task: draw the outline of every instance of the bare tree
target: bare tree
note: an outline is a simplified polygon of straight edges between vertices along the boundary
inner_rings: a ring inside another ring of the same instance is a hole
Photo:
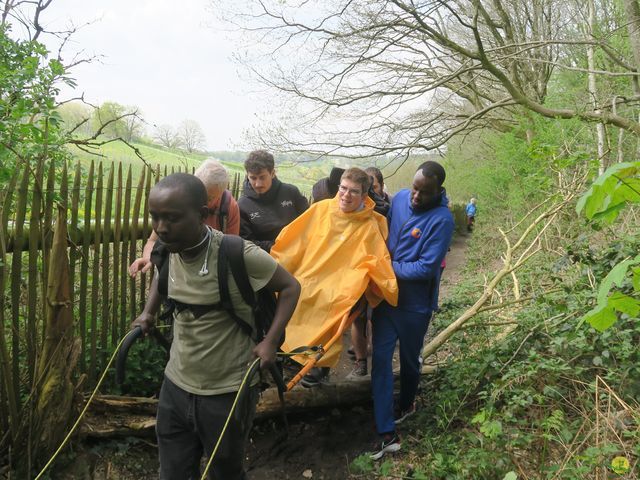
[[[79,149],[87,153],[98,156],[103,157],[99,150],[104,145],[114,142],[121,142],[128,146],[144,164],[148,166],[147,160],[144,157],[141,150],[124,137],[127,123],[131,117],[135,117],[140,123],[143,120],[138,115],[137,111],[124,111],[121,109],[108,109],[108,114],[100,113],[100,109],[106,106],[97,107],[85,102],[94,108],[94,118],[98,119],[95,123],[95,129],[92,135],[75,137],[74,133],[84,125],[89,120],[88,118],[83,120],[67,133],[66,143],[74,145]]]
[[[178,133],[181,143],[186,150],[191,153],[204,146],[206,139],[201,127],[196,121],[187,119],[187,120],[182,121],[178,128]]]
[[[176,148],[180,147],[181,143],[180,137],[178,133],[172,126],[165,124],[155,127],[154,139],[158,142],[163,146],[167,148]]]
[[[144,125],[142,115],[143,115],[138,106],[125,106],[124,111],[129,114],[122,118],[123,124],[123,138],[129,142],[138,141],[144,134]]]
[[[93,114],[92,122],[95,130],[99,130],[101,126],[105,125],[101,134],[109,138],[125,137],[125,123],[122,117],[126,112],[124,106],[116,102],[109,101],[101,104],[101,105],[94,109]]]
[[[548,85],[555,72],[575,72],[583,76],[592,70],[586,64],[586,47],[593,46],[599,55],[610,60],[611,69],[593,71],[594,75],[624,80],[629,87],[638,74],[624,55],[608,43],[620,25],[610,25],[596,37],[583,34],[578,26],[583,25],[581,6],[557,0],[436,0],[321,0],[300,2],[273,0],[254,0],[227,16],[244,30],[248,42],[241,58],[256,78],[280,94],[280,121],[254,131],[257,140],[280,150],[359,156],[394,153],[403,156],[416,149],[432,150],[444,145],[455,134],[481,128],[510,129],[516,117],[539,115],[551,118],[576,119],[613,126],[640,136],[640,123],[624,108],[637,105],[640,98],[630,87],[616,93],[616,97],[594,105],[588,94],[559,105],[547,103]]]
[[[93,133],[91,127],[89,120],[92,118],[93,108],[82,102],[77,100],[75,101],[67,102],[61,105],[57,109],[62,119],[67,130],[75,129],[76,135],[89,136]]]

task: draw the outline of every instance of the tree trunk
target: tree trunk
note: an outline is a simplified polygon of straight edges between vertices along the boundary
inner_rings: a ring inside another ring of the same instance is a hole
[[[623,0],[624,7],[627,18],[627,25],[631,50],[633,53],[634,65],[637,72],[640,72],[640,5],[638,0]],[[636,75],[634,84],[636,93],[640,93],[640,88],[639,84],[640,80]]]
[[[79,345],[73,336],[73,303],[70,297],[69,263],[67,251],[66,209],[59,208],[50,259],[46,296],[46,313],[45,338],[36,375],[38,380],[35,399],[33,451],[36,457],[35,461],[46,459],[59,446],[65,435],[72,420],[74,389],[71,377],[77,362],[80,351]]]
[[[598,109],[598,100],[595,71],[595,59],[594,46],[590,44],[587,49],[588,72],[588,93],[594,108],[594,112],[601,113],[601,110]],[[597,151],[599,163],[599,174],[603,174],[607,166],[605,145],[606,145],[605,127],[602,123],[596,123],[597,143]],[[594,0],[588,0],[588,24],[586,30],[588,35],[592,38],[594,38],[593,34],[595,25],[595,11]]]
[[[640,73],[640,5],[638,0],[623,0],[624,7],[627,18],[627,25],[629,36],[629,41],[633,55],[634,64],[636,72]],[[637,74],[633,79],[634,94],[640,95],[640,78]],[[636,154],[640,156],[640,138],[637,137],[636,144]],[[637,116],[640,122],[640,112]]]

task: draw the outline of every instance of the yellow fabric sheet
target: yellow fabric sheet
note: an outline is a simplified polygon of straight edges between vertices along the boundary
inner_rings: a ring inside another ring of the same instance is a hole
[[[302,289],[298,305],[287,327],[283,351],[289,351],[300,346],[325,345],[338,330],[342,319],[351,309],[365,292],[369,303],[376,306],[383,298],[392,305],[397,305],[398,287],[385,241],[388,234],[387,222],[383,216],[373,211],[374,202],[367,197],[363,210],[344,214],[339,208],[338,196],[331,199],[312,204],[308,210],[282,230],[271,250],[271,255],[300,282]],[[318,366],[336,367],[342,347],[341,339],[318,361]],[[299,363],[305,363],[307,358],[303,356],[294,357]]]

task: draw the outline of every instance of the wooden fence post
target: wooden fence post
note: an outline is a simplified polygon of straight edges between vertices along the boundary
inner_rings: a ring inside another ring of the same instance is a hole
[[[87,321],[87,306],[88,284],[89,256],[90,236],[84,234],[82,240],[82,260],[80,274],[80,289],[79,316],[81,347],[81,358],[80,356],[81,369],[86,372],[87,331],[86,327]],[[92,198],[94,191],[93,185],[94,183],[94,162],[92,161],[89,169],[85,191],[84,206],[84,221],[83,230],[90,228],[92,216]]]
[[[90,349],[90,364],[88,374],[92,384],[95,380],[97,372],[100,363],[97,356],[98,323],[98,309],[99,297],[100,275],[100,262],[101,240],[102,227],[101,222],[102,214],[103,192],[103,166],[101,161],[98,165],[98,170],[95,194],[94,220],[93,225],[94,231],[92,272],[91,299],[91,326]]]
[[[38,381],[34,418],[35,432],[33,450],[39,459],[45,459],[55,450],[66,433],[73,411],[74,387],[71,378],[81,350],[73,335],[73,303],[70,296],[69,273],[69,262],[67,254],[67,239],[66,206],[58,208],[58,214],[50,259],[51,261],[46,291],[47,304],[46,313],[46,333],[37,370]]]
[[[110,265],[111,219],[112,215],[113,201],[113,193],[115,169],[115,165],[112,161],[108,177],[104,200],[104,216],[102,232],[101,289],[101,293],[100,344],[102,354],[100,364],[102,368],[108,355],[108,340],[110,328],[110,282],[111,284]]]
[[[131,231],[129,222],[130,221],[132,186],[132,170],[130,165],[128,169],[125,187],[124,198],[124,202],[121,259],[121,274],[122,278],[121,291],[120,315],[121,325],[121,331],[124,331],[132,320],[128,316],[128,302],[130,302],[130,295],[128,295],[128,289],[132,281],[127,281],[128,275],[128,256]]]
[[[28,248],[27,303],[27,321],[25,327],[25,334],[27,349],[27,368],[29,385],[33,384],[37,348],[38,344],[37,333],[37,311],[40,304],[38,300],[38,287],[39,273],[38,264],[40,252],[38,247],[41,239],[40,234],[44,192],[43,191],[43,173],[44,165],[42,159],[37,162],[34,182],[35,186],[32,190],[32,198],[29,225]],[[31,168],[28,164],[26,172],[31,173]]]
[[[10,442],[17,437],[18,429],[19,393],[13,380],[13,370],[5,333],[6,324],[5,311],[5,292],[7,276],[6,250],[7,228],[10,208],[12,204],[13,195],[18,178],[18,172],[15,172],[4,190],[0,205],[3,209],[0,218],[0,370],[3,380],[0,384],[0,425],[4,432],[10,431]],[[0,449],[3,442],[0,438]]]
[[[118,313],[120,310],[118,307],[118,301],[125,301],[124,296],[119,296],[120,292],[120,275],[126,275],[126,272],[120,272],[120,243],[122,240],[122,164],[118,163],[116,182],[114,223],[113,246],[113,259],[112,263],[113,285],[111,303],[112,307],[111,324],[111,346],[113,347],[117,344],[119,336],[124,333],[120,329],[120,322],[118,322]]]

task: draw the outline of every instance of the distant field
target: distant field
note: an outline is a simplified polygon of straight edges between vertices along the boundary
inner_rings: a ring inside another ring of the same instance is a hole
[[[138,178],[144,165],[143,161],[126,145],[120,142],[114,142],[103,146],[97,151],[102,157],[89,154],[75,147],[70,147],[71,153],[87,167],[93,159],[96,162],[103,161],[105,166],[113,162],[122,164],[124,173],[131,165],[134,181]],[[173,167],[182,169],[186,168],[194,169],[205,159],[210,156],[202,153],[194,153],[190,154],[179,150],[170,150],[162,147],[145,144],[133,144],[140,151],[146,162],[154,168],[159,165],[162,172],[165,167],[169,170]],[[303,193],[308,194],[315,180],[305,178],[301,175],[297,166],[282,165],[277,167],[278,176],[283,182],[296,184]],[[243,164],[234,162],[222,161],[232,177],[235,172],[244,175]]]

